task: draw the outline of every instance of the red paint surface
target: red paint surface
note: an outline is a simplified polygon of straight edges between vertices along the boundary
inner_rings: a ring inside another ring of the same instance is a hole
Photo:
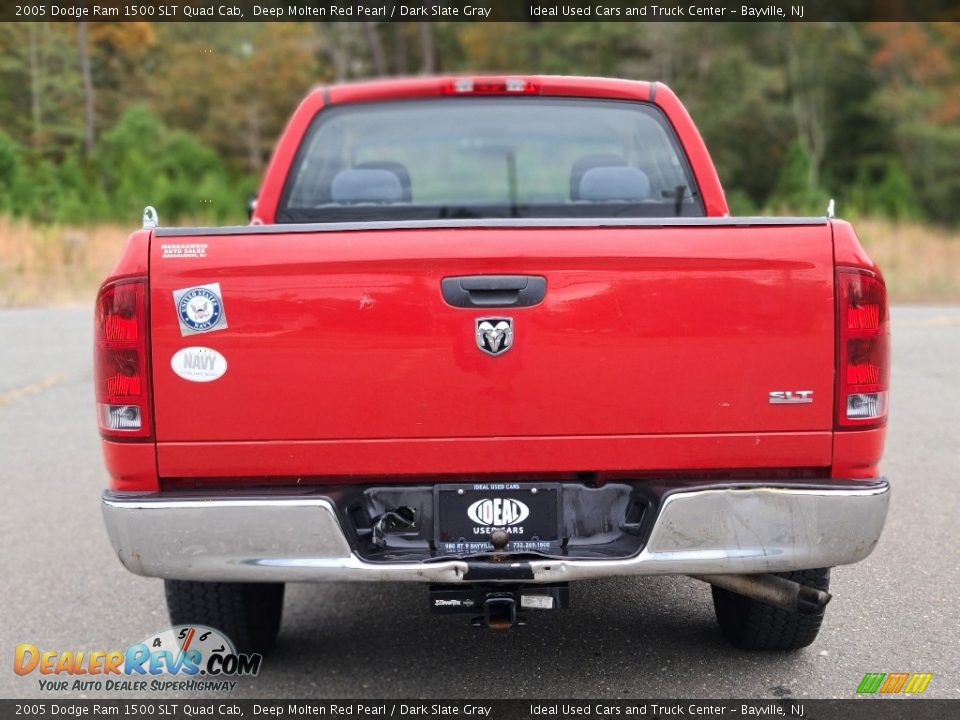
[[[405,230],[286,234],[207,237],[207,258],[184,261],[161,260],[159,244],[153,246],[150,296],[157,441],[242,441],[800,431],[829,430],[832,426],[834,334],[833,270],[828,226],[776,228],[566,228]],[[467,309],[448,306],[440,293],[443,276],[483,273],[543,275],[547,278],[546,298],[538,306],[515,309]],[[220,282],[229,329],[182,338],[173,303],[173,290],[207,282]],[[189,343],[209,346],[227,357],[228,373],[214,383],[185,382],[170,369],[171,355]],[[475,344],[475,317],[506,315],[514,319],[515,347],[497,358],[481,353]],[[821,402],[792,406],[769,405],[768,392],[776,390],[813,390]]]
[[[831,455],[831,432],[809,433],[767,433],[745,434],[459,438],[326,441],[288,441],[221,443],[160,443],[157,456],[165,477],[349,476],[340,482],[364,482],[363,476],[419,478],[429,474],[536,473],[561,472],[576,468],[613,471],[649,470],[688,470],[723,468],[828,467]]]

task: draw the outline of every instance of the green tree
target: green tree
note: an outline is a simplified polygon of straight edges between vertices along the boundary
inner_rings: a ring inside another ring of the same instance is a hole
[[[181,219],[221,219],[241,216],[244,200],[229,178],[219,154],[184,130],[170,130],[143,105],[127,110],[115,126],[101,136],[95,157],[96,167],[109,204],[121,218],[139,217],[144,205],[154,205],[165,222]]]
[[[788,150],[773,193],[768,204],[775,211],[788,211],[809,214],[823,214],[826,209],[828,199],[826,194],[821,188],[810,186],[811,168],[812,161],[804,147],[799,141],[795,141]]]
[[[22,182],[23,167],[21,147],[5,132],[0,129],[0,211],[18,215],[22,209],[20,205],[23,187]]]

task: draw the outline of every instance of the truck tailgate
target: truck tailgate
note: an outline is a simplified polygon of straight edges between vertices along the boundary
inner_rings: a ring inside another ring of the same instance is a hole
[[[242,232],[153,237],[150,263],[151,331],[156,438],[160,445],[416,439],[425,459],[437,453],[429,442],[453,438],[549,438],[541,463],[528,453],[519,469],[547,468],[564,437],[706,435],[731,436],[794,433],[820,438],[788,458],[796,465],[828,465],[834,379],[834,288],[831,228],[825,223],[789,225],[694,225],[687,227],[554,227],[440,228],[258,233],[256,226]],[[547,279],[544,301],[529,307],[462,308],[446,303],[440,289],[445,277],[486,274],[542,276]],[[219,283],[226,328],[183,336],[174,298],[176,291]],[[195,345],[221,352],[228,370],[214,382],[190,382],[175,374],[170,361],[179,350]],[[513,346],[495,357],[481,351],[475,338],[477,318],[511,318]],[[812,403],[770,403],[770,392],[812,391]],[[286,464],[286,471],[323,471],[304,450],[302,465]],[[175,463],[166,466],[160,452],[160,474],[176,473]],[[429,459],[418,470],[430,473]]]

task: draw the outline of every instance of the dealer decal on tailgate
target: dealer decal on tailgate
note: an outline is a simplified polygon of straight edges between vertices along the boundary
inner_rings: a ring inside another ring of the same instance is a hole
[[[511,552],[552,552],[558,549],[562,536],[560,524],[560,486],[554,483],[542,483],[523,485],[516,483],[474,483],[458,485],[438,485],[435,491],[435,531],[437,546],[444,553],[463,554],[489,551],[493,549],[492,536],[495,531],[502,531],[506,538],[506,551]]]

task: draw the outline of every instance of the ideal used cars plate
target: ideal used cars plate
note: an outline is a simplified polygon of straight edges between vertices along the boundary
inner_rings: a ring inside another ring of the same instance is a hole
[[[492,551],[491,535],[497,530],[503,530],[508,536],[506,552],[553,552],[559,549],[561,537],[560,503],[561,491],[558,484],[498,483],[473,483],[435,486],[435,534],[437,550],[442,553],[458,555]]]

